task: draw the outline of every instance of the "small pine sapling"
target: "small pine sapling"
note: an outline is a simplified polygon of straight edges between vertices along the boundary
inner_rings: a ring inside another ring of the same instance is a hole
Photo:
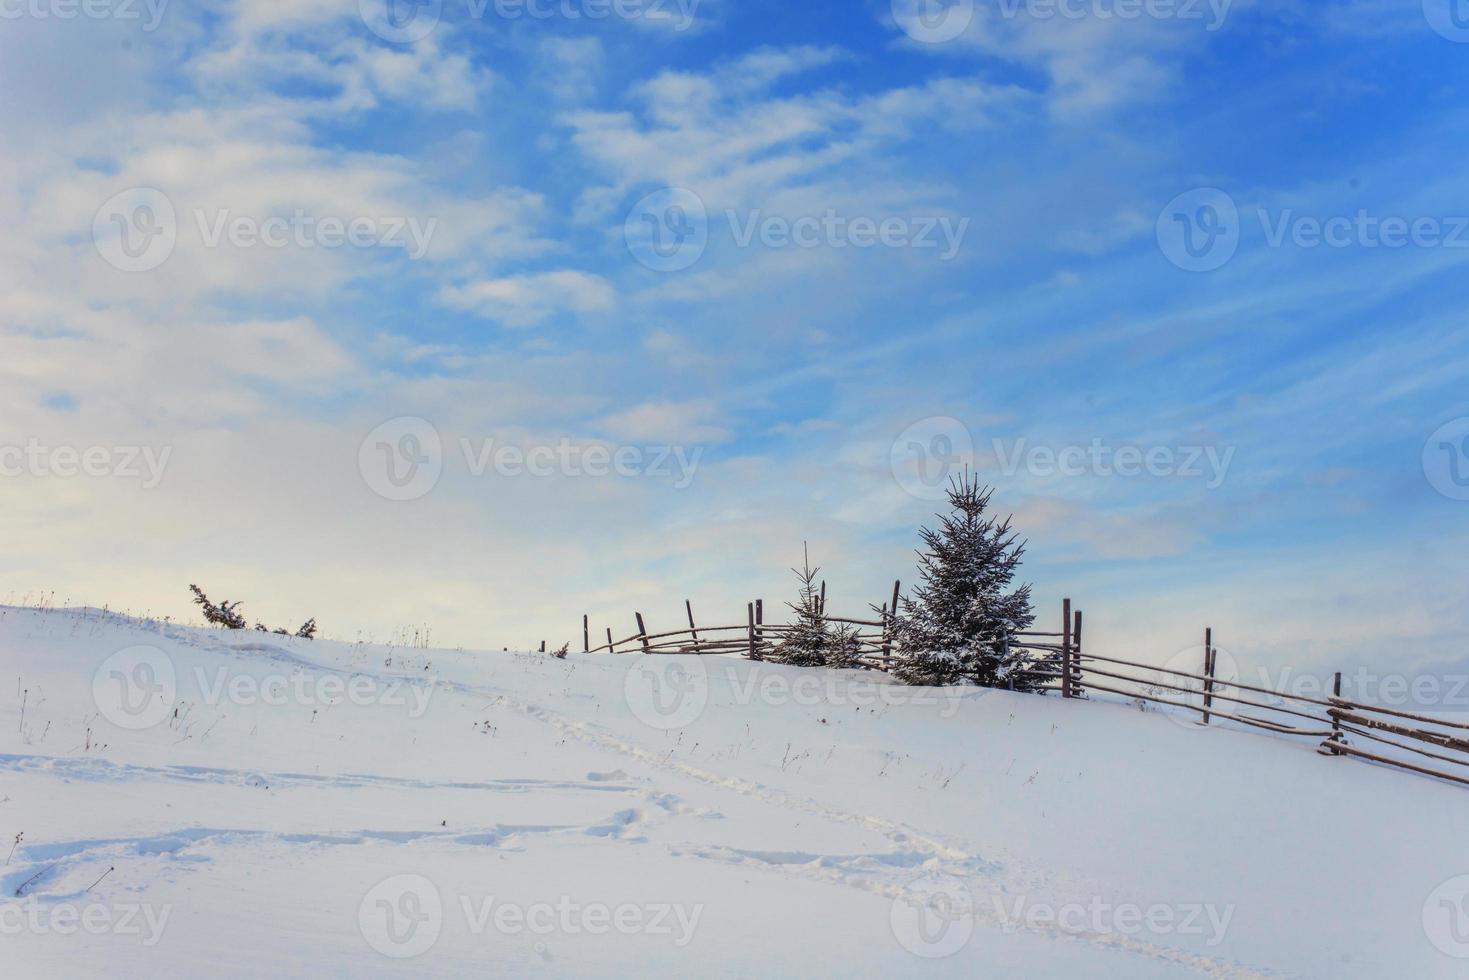
[[[226,601],[216,605],[210,601],[206,595],[197,585],[191,584],[189,587],[194,596],[194,603],[200,606],[207,622],[228,629],[235,630],[248,629],[248,624],[242,614],[238,613],[237,609],[241,602],[230,603]]]
[[[809,555],[803,544],[803,568],[792,570],[800,581],[797,602],[786,604],[795,614],[796,618],[767,658],[773,662],[797,666],[851,667],[855,665],[860,652],[855,629],[846,624],[835,625],[825,618],[817,575],[821,569],[809,566]]]

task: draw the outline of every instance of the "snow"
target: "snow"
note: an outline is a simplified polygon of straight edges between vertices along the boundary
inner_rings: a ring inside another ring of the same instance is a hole
[[[0,873],[0,957],[8,976],[547,976],[706,975],[1127,977],[1217,976],[1462,977],[1469,952],[1469,790],[1318,753],[1306,742],[1200,726],[1136,707],[975,689],[939,691],[898,687],[875,675],[707,658],[424,650],[189,628],[98,611],[0,609],[0,852],[24,835]]]

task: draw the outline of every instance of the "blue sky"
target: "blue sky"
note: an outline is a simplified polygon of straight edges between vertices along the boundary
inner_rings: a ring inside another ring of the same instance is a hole
[[[628,633],[634,608],[666,623],[689,594],[710,619],[737,619],[748,597],[785,598],[806,539],[841,606],[858,613],[912,573],[915,530],[935,509],[909,467],[914,443],[980,470],[1031,545],[1026,570],[1047,619],[1063,594],[1087,608],[1094,642],[1161,658],[1190,645],[1208,622],[1242,659],[1309,664],[1432,664],[1461,654],[1466,503],[1448,472],[1469,377],[1465,88],[1469,32],[1455,29],[1447,2],[1151,4],[1155,16],[1117,17],[1117,3],[984,0],[931,10],[946,39],[926,35],[912,4],[663,3],[673,17],[569,18],[596,0],[560,0],[539,18],[448,0],[421,38],[383,38],[378,0],[103,5],[99,16],[62,18],[54,0],[26,0],[0,20],[4,288],[0,293],[0,446],[147,448],[169,456],[156,486],[126,473],[68,477],[30,463],[0,479],[1,589],[186,616],[189,580],[246,600],[262,619],[318,618],[332,635],[385,637],[426,624],[443,643],[490,647],[570,638],[581,613]],[[506,445],[634,450],[633,474],[475,472],[462,448]],[[409,499],[386,499],[370,469],[379,445],[419,452],[424,429],[431,427],[436,481]],[[336,246],[308,231],[278,247],[215,231],[238,219],[246,231],[292,215],[366,222],[366,244]],[[1093,446],[1161,453],[1155,473],[1057,472],[1025,454]],[[162,195],[172,231],[138,266],[109,234],[136,233],[139,194]],[[665,446],[698,460],[687,479],[651,472]],[[649,258],[646,228],[669,234],[676,269]],[[1173,472],[1206,449],[1228,465],[1215,475]],[[1396,248],[1381,243],[1388,219],[1414,231]],[[779,229],[806,221],[808,245],[786,243]],[[424,234],[421,250],[402,244],[411,221]],[[892,234],[865,242],[861,222]]]

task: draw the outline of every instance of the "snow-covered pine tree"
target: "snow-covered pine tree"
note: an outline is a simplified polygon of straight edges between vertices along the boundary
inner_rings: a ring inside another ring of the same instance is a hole
[[[834,625],[825,618],[820,587],[815,579],[820,569],[813,569],[809,563],[809,554],[803,545],[803,569],[793,571],[801,582],[797,603],[787,603],[797,618],[767,658],[773,662],[798,666],[850,667],[855,665],[859,650],[855,629],[845,624]]]
[[[248,629],[248,622],[238,609],[242,602],[231,603],[227,601],[215,605],[198,585],[192,584],[188,587],[194,596],[194,602],[201,607],[206,621],[224,628],[234,630]],[[316,620],[312,617],[294,635],[299,638],[313,639],[317,630]],[[258,632],[270,632],[278,635],[289,636],[293,635],[287,630],[279,628],[272,630],[258,621],[253,629]]]
[[[902,597],[893,627],[895,650],[899,658],[893,673],[907,684],[946,685],[967,682],[1026,690],[1041,686],[1042,679],[1016,673],[1035,662],[1031,652],[1007,643],[1007,638],[1033,624],[1029,584],[1007,591],[1026,547],[1011,529],[1009,517],[1002,522],[986,515],[993,489],[981,485],[968,471],[952,480],[947,495],[953,512],[940,518],[938,529],[921,528],[920,535],[925,549],[919,552],[921,581],[911,598]]]
[[[248,624],[244,617],[236,609],[242,602],[232,603],[225,601],[216,606],[197,585],[191,584],[189,588],[193,595],[195,604],[200,606],[207,622],[232,630],[248,629]]]

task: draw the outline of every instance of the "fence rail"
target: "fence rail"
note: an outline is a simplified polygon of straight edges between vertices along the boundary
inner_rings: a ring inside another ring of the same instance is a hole
[[[1206,631],[1202,672],[1198,673],[1093,654],[1079,654],[1077,658],[1090,690],[1181,708],[1201,715],[1200,724],[1222,721],[1277,734],[1319,740],[1317,748],[1322,755],[1350,757],[1469,785],[1469,771],[1458,772],[1405,758],[1410,755],[1469,770],[1469,738],[1453,733],[1469,730],[1467,723],[1341,698],[1341,672],[1333,674],[1333,695],[1321,698],[1281,691],[1219,677],[1215,672],[1217,654],[1211,631]],[[1361,739],[1393,751],[1369,751],[1352,743]]]
[[[1198,672],[1087,652],[1082,645],[1083,614],[1064,599],[1060,631],[1027,630],[1011,634],[1004,641],[1008,649],[1035,653],[1032,665],[1017,672],[1031,692],[1060,695],[1064,699],[1088,698],[1094,693],[1177,708],[1199,715],[1199,725],[1227,723],[1282,736],[1318,740],[1317,751],[1324,756],[1349,757],[1469,786],[1469,735],[1469,724],[1341,698],[1341,672],[1335,673],[1331,696],[1315,697],[1280,691],[1217,676],[1217,652],[1212,629],[1205,629],[1202,662]],[[765,623],[763,599],[747,603],[745,622],[731,625],[696,625],[691,602],[685,601],[688,627],[651,633],[640,611],[634,614],[638,632],[617,640],[608,626],[606,642],[592,647],[589,617],[583,616],[583,651],[593,653],[738,655],[755,660],[768,659],[795,627],[791,624]],[[824,582],[818,607],[823,623],[855,629],[856,667],[887,672],[901,661],[894,651],[894,616],[901,584],[895,581],[892,602],[874,607],[880,618],[870,619],[826,615]],[[1353,739],[1371,742],[1372,752],[1353,743]]]

